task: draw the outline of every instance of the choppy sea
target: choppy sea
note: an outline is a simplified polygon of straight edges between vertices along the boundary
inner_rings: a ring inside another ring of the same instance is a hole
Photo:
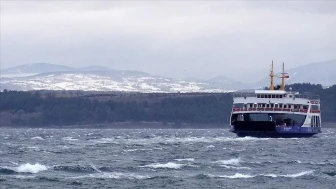
[[[311,138],[295,138],[289,139],[275,138],[255,138],[251,137],[239,138],[225,129],[124,129],[7,129],[1,128],[0,133],[0,189],[9,188],[114,188],[225,188],[336,188],[336,129],[328,128],[324,129],[323,133]]]

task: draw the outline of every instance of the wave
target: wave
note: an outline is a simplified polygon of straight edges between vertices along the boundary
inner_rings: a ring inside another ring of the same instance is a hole
[[[221,164],[220,166],[225,168],[232,169],[252,169],[248,167],[242,167],[240,166],[241,160],[240,158],[231,158],[233,159],[225,160],[220,160],[215,162],[215,163],[219,163]]]
[[[193,158],[185,158],[183,159],[175,159],[173,160],[180,161],[195,161],[195,159]]]
[[[257,141],[262,140],[264,140],[262,141],[272,139],[270,138],[263,138],[251,137],[247,136],[245,137],[238,137],[234,138],[236,142],[237,141],[250,141],[259,140]]]
[[[299,160],[296,160],[295,162],[300,164],[304,164],[317,165],[335,165],[335,163],[329,162],[303,162]]]
[[[238,173],[233,174],[235,175],[208,175],[209,177],[218,178],[230,178],[234,179],[239,178],[246,178],[263,177],[270,177],[274,178],[279,177],[294,178],[312,174],[315,171],[303,171],[303,172],[292,174],[281,175],[271,174],[263,174],[253,175]]]
[[[39,136],[35,136],[37,137],[33,137],[30,139],[35,140],[43,140],[45,139]]]
[[[132,152],[140,150],[138,149],[128,149],[123,151],[127,152]]]
[[[13,174],[18,173],[16,171],[10,168],[4,167],[0,167],[0,174]]]
[[[157,168],[164,168],[175,169],[179,169],[184,166],[186,165],[184,164],[179,164],[171,162],[169,162],[165,164],[155,163],[147,165],[141,166],[139,167],[143,167],[154,168],[156,169]]]
[[[246,169],[250,170],[252,168],[246,167],[241,167],[233,166],[225,165],[221,165],[221,167],[224,167],[230,169]]]
[[[226,165],[240,165],[241,160],[239,159],[241,158],[231,158],[233,159],[225,160],[221,160],[214,162],[217,163],[218,163]]]
[[[322,172],[322,173],[332,177],[336,177],[336,172]]]
[[[270,174],[262,174],[261,176],[273,177],[273,178],[277,177],[281,177],[294,178],[306,175],[309,175],[313,173],[315,171],[310,170],[312,171],[304,171],[299,173],[293,174],[280,175]]]
[[[44,165],[42,165],[38,163],[33,164],[27,163],[26,164],[20,165],[20,166],[16,168],[17,172],[24,173],[37,173],[41,171],[46,171],[47,169],[48,168]]]
[[[71,137],[63,137],[62,140],[71,141],[77,141],[79,140]]]
[[[89,139],[90,142],[94,144],[140,144],[144,145],[159,144],[163,145],[179,143],[205,143],[226,142],[238,142],[253,141],[268,140],[271,138],[267,138],[245,137],[185,137],[187,138],[172,137],[170,138],[158,136],[159,137],[147,138],[140,138],[136,139],[130,138],[107,138],[93,139]],[[211,147],[213,146],[208,146]]]
[[[88,178],[101,178],[124,179],[150,179],[151,177],[144,175],[139,175],[132,173],[127,173],[111,172],[109,173],[106,172],[102,173],[98,173],[92,174],[76,177],[71,177],[75,179]]]
[[[233,175],[209,175],[210,177],[219,178],[233,178],[231,179],[240,178],[252,178],[256,176],[254,176],[245,174],[237,173]]]
[[[55,171],[59,171],[76,172],[100,172],[95,166],[89,165],[83,165],[85,166],[81,165],[57,165],[53,166],[53,168]]]
[[[38,172],[47,170],[47,167],[38,163],[34,164],[26,163],[27,164],[23,164],[17,167],[0,167],[0,174],[7,174],[24,173],[38,173]]]

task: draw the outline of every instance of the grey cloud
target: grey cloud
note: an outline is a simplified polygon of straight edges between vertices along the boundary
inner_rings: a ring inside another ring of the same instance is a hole
[[[251,71],[255,71],[267,67],[272,59],[279,63],[283,61],[287,62],[289,67],[335,58],[336,45],[336,37],[335,14],[331,11],[327,14],[321,11],[329,8],[318,8],[322,13],[313,10],[311,5],[295,2],[286,3],[232,2],[215,1],[211,2],[199,1],[185,1],[181,2],[169,1],[162,2],[144,1],[139,2],[131,1],[116,2],[108,1],[96,2],[92,1],[48,2],[39,2],[31,1],[19,6],[18,2],[10,3],[1,1],[1,63],[1,67],[5,67],[34,62],[47,62],[72,66],[95,65],[106,65],[116,69],[133,69],[173,77],[210,77],[223,74],[233,77],[237,77],[237,71],[242,74]],[[335,5],[321,4],[322,7]]]

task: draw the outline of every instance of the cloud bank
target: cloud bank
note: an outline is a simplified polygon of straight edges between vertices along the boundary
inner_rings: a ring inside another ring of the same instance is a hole
[[[330,1],[284,1],[278,2],[234,1],[164,1],[160,2],[150,1],[12,1],[1,1],[0,34],[0,57],[1,69],[12,66],[28,63],[45,62],[73,66],[101,65],[116,69],[125,69],[138,70],[160,75],[172,77],[189,77],[208,78],[219,75],[225,75],[238,79],[240,74],[267,68],[272,59],[279,64],[284,61],[289,68],[312,62],[334,59],[336,50],[336,2]]]

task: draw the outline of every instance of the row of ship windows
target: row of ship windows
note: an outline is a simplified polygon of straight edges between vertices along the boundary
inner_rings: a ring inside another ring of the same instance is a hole
[[[278,104],[272,103],[268,104],[264,103],[258,104],[254,104],[250,103],[252,104],[234,104],[234,108],[279,108],[300,109],[308,109],[308,105],[290,104]],[[312,110],[319,110],[319,106],[317,105],[312,105]]]
[[[257,98],[284,98],[288,95],[284,94],[279,94],[281,95],[278,94],[274,95],[276,94],[269,95],[271,94],[257,94]],[[289,95],[289,97],[292,97],[292,95]]]

